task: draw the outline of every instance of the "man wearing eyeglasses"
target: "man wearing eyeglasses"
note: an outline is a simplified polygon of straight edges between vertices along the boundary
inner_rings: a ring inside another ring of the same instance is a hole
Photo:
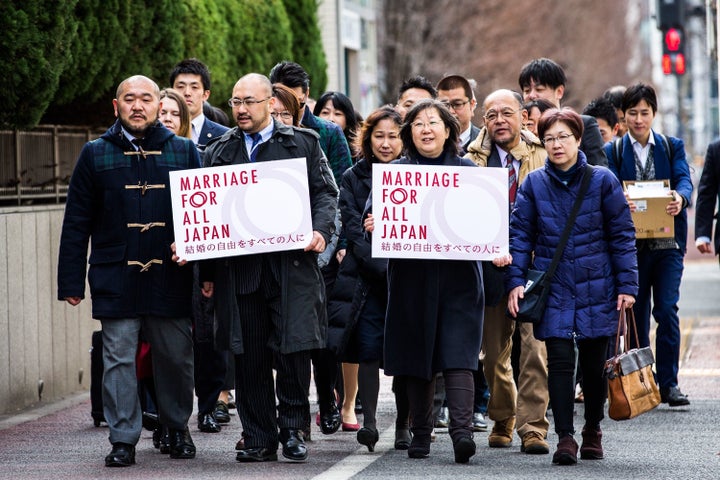
[[[471,123],[477,104],[471,84],[466,78],[459,75],[449,75],[440,80],[437,85],[437,99],[444,103],[458,120],[460,124],[460,138],[461,156],[465,154],[469,145],[478,135],[480,128]]]
[[[347,168],[352,167],[352,157],[347,141],[342,129],[336,124],[315,116],[307,106],[310,84],[310,77],[302,66],[293,62],[283,61],[276,64],[269,73],[272,84],[279,83],[294,91],[300,101],[300,124],[315,131],[320,136],[320,144],[332,171],[337,185],[341,184],[343,174]],[[314,376],[319,404],[319,425],[323,434],[333,434],[340,428],[342,417],[337,405],[335,393],[338,376],[338,362],[332,351],[325,347],[313,353]],[[328,251],[321,256],[323,278],[327,291],[331,290],[336,278],[340,262],[344,254],[343,241],[335,234],[328,245]],[[339,235],[339,210],[336,214]]]
[[[491,448],[506,448],[512,446],[514,427],[522,441],[521,451],[530,454],[549,454],[549,446],[545,439],[549,428],[546,412],[548,404],[546,353],[544,344],[534,338],[532,324],[519,323],[521,343],[520,368],[517,388],[514,381],[511,363],[512,339],[516,323],[506,315],[507,296],[505,295],[503,270],[488,262],[483,262],[483,270],[486,302],[482,344],[484,372],[491,393],[488,408],[488,416],[495,422],[487,441]],[[539,139],[528,130],[521,128],[527,118],[527,113],[522,107],[522,98],[518,93],[503,89],[490,93],[483,102],[485,125],[470,146],[466,157],[472,159],[480,167],[504,168],[508,170],[509,201],[512,207],[517,189],[529,172],[543,166],[547,155]]]
[[[523,101],[527,102],[540,98],[550,101],[558,108],[565,92],[566,78],[564,71],[560,65],[548,58],[535,59],[523,66],[519,75],[519,83],[523,96]],[[594,117],[587,115],[581,115],[584,127],[580,148],[585,154],[589,164],[607,167],[608,161],[603,149],[604,143],[597,122]]]
[[[243,428],[244,445],[238,451],[236,459],[240,462],[277,461],[278,440],[282,443],[282,456],[294,461],[305,461],[308,455],[303,433],[310,428],[309,394],[311,351],[325,347],[327,327],[324,286],[317,257],[325,248],[333,232],[338,190],[316,134],[307,130],[285,125],[271,116],[271,110],[277,100],[272,97],[272,85],[266,76],[252,73],[241,77],[234,87],[229,103],[237,126],[209,145],[206,151],[205,166],[214,166],[269,161],[302,157],[306,158],[313,230],[313,238],[305,249],[262,254],[246,255],[203,262],[201,272],[204,295],[214,296],[217,322],[216,344],[234,353],[236,368],[237,408]],[[265,198],[265,202],[275,202],[275,198]],[[278,373],[273,379],[273,367]]]

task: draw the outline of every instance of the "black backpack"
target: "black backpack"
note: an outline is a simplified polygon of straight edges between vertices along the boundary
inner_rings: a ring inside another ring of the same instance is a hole
[[[613,141],[613,152],[614,158],[616,165],[616,169],[619,175],[621,170],[622,160],[622,143],[623,137],[619,137]],[[670,153],[669,154],[669,159],[671,163],[674,159],[674,148],[665,135],[660,134],[661,139],[666,152]]]

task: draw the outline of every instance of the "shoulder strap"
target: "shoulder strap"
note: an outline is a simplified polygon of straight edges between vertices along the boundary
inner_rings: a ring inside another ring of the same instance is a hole
[[[668,153],[669,162],[672,163],[674,159],[674,149],[672,144],[664,134],[660,134],[661,139],[666,152]]]
[[[613,141],[613,150],[615,158],[616,169],[619,175],[621,171],[621,167],[623,159],[622,158],[622,141],[623,137],[619,137]]]
[[[561,236],[552,261],[548,269],[544,280],[548,282],[552,279],[565,247],[571,230],[574,224],[576,217],[586,193],[588,189],[593,168],[590,164],[587,163],[581,185],[577,196],[563,232]]]

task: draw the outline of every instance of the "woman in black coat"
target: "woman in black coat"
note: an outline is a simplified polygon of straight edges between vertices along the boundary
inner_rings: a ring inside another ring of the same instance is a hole
[[[328,300],[329,330],[329,346],[336,351],[343,362],[359,363],[358,382],[359,392],[363,402],[363,427],[357,433],[358,442],[368,447],[372,452],[379,436],[376,424],[376,413],[379,390],[379,372],[383,355],[385,316],[387,301],[387,258],[372,258],[370,241],[364,234],[362,223],[363,214],[372,186],[372,168],[375,163],[387,163],[396,159],[402,152],[402,141],[400,137],[401,117],[392,107],[381,107],[370,114],[365,121],[357,139],[357,149],[362,152],[362,158],[351,168],[344,173],[340,190],[339,205],[347,247],[346,254],[340,266],[338,277]],[[409,444],[409,432],[407,428],[407,414],[396,426],[397,433],[404,428]]]
[[[482,332],[484,296],[480,262],[472,261],[443,260],[390,259],[388,265],[388,306],[386,315],[384,365],[386,374],[406,377],[413,436],[408,452],[409,458],[423,458],[429,455],[431,434],[434,426],[432,411],[435,377],[441,371],[445,379],[446,393],[451,420],[449,431],[453,444],[456,463],[466,463],[475,452],[472,424],[474,392],[473,371],[477,369]],[[414,105],[406,116],[401,135],[407,156],[394,163],[443,166],[461,166],[476,167],[472,161],[457,156],[459,126],[457,120],[443,104],[435,100],[422,100]],[[375,228],[371,214],[364,222],[366,230],[370,232]]]

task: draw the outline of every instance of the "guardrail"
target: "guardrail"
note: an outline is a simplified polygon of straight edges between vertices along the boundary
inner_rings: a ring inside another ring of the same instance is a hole
[[[16,130],[0,130],[0,205],[60,204],[65,202],[69,180],[80,152],[85,143],[100,136],[106,130],[83,127],[52,125],[42,125],[28,131]]]

